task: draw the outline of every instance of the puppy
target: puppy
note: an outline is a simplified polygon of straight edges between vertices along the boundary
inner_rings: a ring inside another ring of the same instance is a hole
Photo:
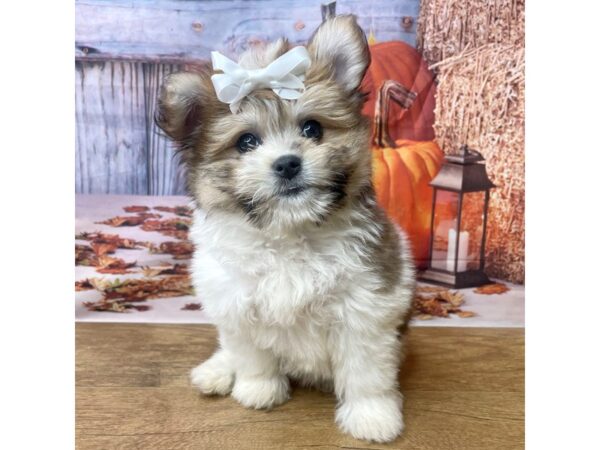
[[[230,395],[247,408],[269,409],[290,399],[290,378],[303,385],[333,390],[338,400],[335,418],[339,428],[357,438],[379,442],[393,441],[403,430],[402,399],[397,384],[403,338],[402,332],[407,324],[414,287],[414,269],[406,239],[377,205],[372,184],[368,121],[360,113],[365,98],[358,89],[370,61],[366,38],[353,16],[339,16],[322,23],[305,47],[291,52],[302,59],[299,63],[286,61],[292,48],[285,39],[246,51],[234,65],[227,86],[223,87],[216,69],[170,75],[160,91],[157,124],[177,142],[187,168],[189,190],[198,206],[191,233],[196,249],[193,261],[193,280],[205,308],[218,328],[220,346],[212,357],[191,371],[191,382],[204,394]],[[275,65],[290,68],[288,87],[278,84]],[[235,100],[222,100],[231,87]]]

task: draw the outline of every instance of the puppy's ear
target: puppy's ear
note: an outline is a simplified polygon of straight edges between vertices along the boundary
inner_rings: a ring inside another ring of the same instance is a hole
[[[349,92],[356,90],[359,86],[370,62],[370,56],[367,39],[363,31],[358,24],[354,15],[340,15],[329,19],[322,23],[308,42],[308,49],[314,62],[320,66],[323,65],[332,69],[336,80],[342,88]]]
[[[192,136],[194,132],[201,122],[202,117],[209,107],[212,88],[209,75],[203,72],[183,72],[170,75],[166,77],[160,90],[155,117],[156,124],[170,137],[181,144],[186,144]]]

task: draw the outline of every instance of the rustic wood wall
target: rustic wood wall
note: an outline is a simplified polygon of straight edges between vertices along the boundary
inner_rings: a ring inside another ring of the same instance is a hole
[[[171,145],[153,123],[154,107],[158,88],[164,76],[182,68],[185,64],[208,58],[212,49],[233,57],[256,42],[272,40],[285,35],[292,43],[304,43],[321,21],[321,0],[255,0],[249,1],[213,0],[76,0],[76,40],[75,44],[76,76],[76,193],[106,193],[172,195],[184,193],[184,175]],[[416,38],[416,22],[419,11],[419,0],[343,0],[337,2],[337,14],[352,13],[357,15],[361,26],[378,41],[402,40],[414,45]]]

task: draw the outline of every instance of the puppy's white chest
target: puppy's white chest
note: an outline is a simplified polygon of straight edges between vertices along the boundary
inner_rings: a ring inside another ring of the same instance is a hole
[[[339,254],[333,241],[309,240],[300,236],[292,236],[267,238],[238,225],[228,229],[226,221],[216,228],[208,222],[200,225],[192,232],[197,248],[194,260],[194,281],[203,298],[206,310],[218,322],[237,322],[238,326],[290,326],[311,318],[311,324],[329,320],[341,287],[341,278],[345,272],[339,262]]]

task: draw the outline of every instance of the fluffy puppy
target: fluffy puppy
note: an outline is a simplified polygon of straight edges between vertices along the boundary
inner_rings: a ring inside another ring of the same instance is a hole
[[[191,381],[203,394],[231,395],[247,408],[271,408],[286,401],[290,394],[290,380],[334,391],[338,401],[335,419],[342,430],[357,438],[381,442],[394,440],[403,430],[402,399],[397,383],[403,337],[414,287],[414,270],[406,239],[378,207],[372,186],[368,123],[361,113],[364,98],[358,88],[371,59],[365,37],[353,16],[339,16],[323,23],[306,45],[311,62],[305,74],[303,93],[295,100],[283,100],[271,89],[255,89],[239,103],[239,110],[232,114],[228,105],[219,101],[210,78],[214,69],[170,75],[160,93],[157,121],[160,127],[179,144],[188,173],[188,187],[198,206],[191,234],[196,247],[193,263],[193,281],[206,309],[218,328],[220,346],[213,356],[191,371]],[[245,69],[263,68],[290,49],[288,42],[281,40],[242,54],[238,64]]]

